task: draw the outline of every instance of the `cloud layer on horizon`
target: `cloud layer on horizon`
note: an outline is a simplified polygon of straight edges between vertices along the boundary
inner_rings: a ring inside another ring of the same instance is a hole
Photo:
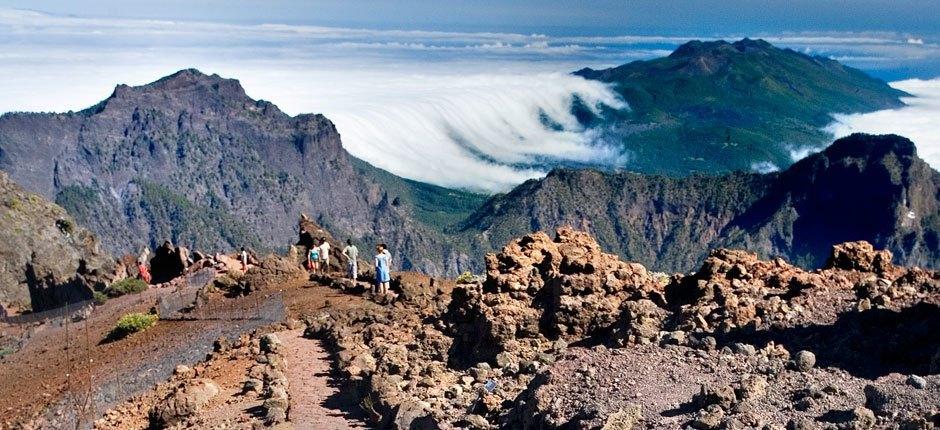
[[[84,109],[106,97],[117,83],[140,85],[190,66],[240,80],[250,96],[272,101],[287,113],[321,112],[336,123],[346,148],[354,155],[401,176],[447,186],[499,192],[527,179],[544,175],[548,166],[569,163],[629,168],[628,159],[612,145],[598,139],[598,131],[581,129],[567,109],[575,95],[592,105],[624,106],[606,86],[567,74],[582,67],[603,67],[661,56],[690,39],[717,39],[699,36],[554,36],[542,34],[488,33],[363,29],[274,24],[235,24],[149,20],[79,18],[0,8],[0,69],[0,111],[60,111]],[[847,59],[850,64],[877,69],[891,65],[940,62],[940,45],[931,36],[884,32],[870,33],[802,33],[763,35],[768,41],[807,53]],[[559,130],[548,129],[540,118],[544,114],[563,127]],[[869,120],[841,119],[857,127]],[[754,169],[768,171],[777,167],[761,164]]]
[[[841,137],[857,132],[877,134],[896,134],[904,136],[914,142],[918,150],[918,155],[935,169],[940,170],[940,78],[929,80],[914,79],[890,83],[894,87],[900,89],[914,96],[903,98],[907,106],[897,109],[885,110],[862,114],[836,114],[832,123],[826,129],[837,137]]]

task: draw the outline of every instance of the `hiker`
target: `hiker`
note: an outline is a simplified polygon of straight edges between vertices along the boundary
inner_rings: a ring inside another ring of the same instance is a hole
[[[323,265],[323,271],[325,272],[329,271],[330,249],[330,245],[328,241],[327,241],[325,237],[321,237],[320,240],[321,244],[320,245],[320,255],[321,261]]]
[[[358,254],[358,248],[352,244],[351,239],[347,239],[346,246],[342,249],[341,254],[347,258],[347,273],[350,279],[354,281],[357,280],[358,272],[357,262]]]
[[[315,273],[319,272],[320,257],[319,253],[321,249],[317,246],[314,246],[309,249],[307,261],[308,269]]]
[[[240,258],[242,266],[242,270],[247,273],[248,265],[248,254],[245,248],[243,247],[242,246],[240,254]]]
[[[139,274],[139,279],[143,280],[146,284],[150,284],[151,280],[151,276],[148,268],[145,263],[138,261],[137,266]]]
[[[374,259],[375,267],[377,289],[377,293],[379,296],[388,294],[389,290],[391,256],[384,243],[380,243],[376,247],[377,254]]]

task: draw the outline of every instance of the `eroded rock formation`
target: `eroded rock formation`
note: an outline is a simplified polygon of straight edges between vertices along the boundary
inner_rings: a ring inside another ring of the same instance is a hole
[[[936,425],[939,418],[932,402],[940,391],[940,377],[931,359],[938,353],[940,314],[940,275],[934,271],[890,265],[890,254],[860,242],[837,245],[826,268],[809,272],[779,259],[766,261],[749,252],[715,249],[695,274],[670,276],[648,272],[644,267],[603,252],[591,236],[564,227],[552,238],[539,232],[511,241],[500,253],[487,255],[487,279],[477,285],[459,285],[449,294],[424,285],[431,300],[402,300],[391,306],[371,305],[343,312],[323,311],[307,317],[308,335],[325,337],[337,351],[338,366],[362,397],[375,423],[397,429],[418,425],[521,428],[813,428],[804,426],[859,428]]]

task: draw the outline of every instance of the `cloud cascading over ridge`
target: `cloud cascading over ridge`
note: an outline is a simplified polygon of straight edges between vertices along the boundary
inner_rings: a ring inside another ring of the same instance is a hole
[[[935,169],[940,170],[940,78],[929,80],[914,79],[890,83],[894,87],[900,89],[914,96],[902,99],[908,105],[897,109],[885,110],[862,114],[834,114],[834,122],[826,128],[838,138],[856,132],[879,134],[896,134],[904,136],[912,140],[918,149],[918,155],[926,161]]]
[[[583,64],[572,56],[587,49],[575,45],[548,43],[545,36],[532,35],[348,29],[263,24],[246,26],[211,23],[177,23],[161,21],[104,20],[51,16],[33,12],[0,10],[0,31],[24,36],[33,46],[10,49],[1,54],[13,67],[0,67],[0,110],[51,110],[82,109],[106,97],[115,83],[143,84],[183,68],[194,67],[206,72],[239,79],[250,96],[270,100],[289,113],[322,112],[337,125],[345,148],[355,156],[401,176],[440,185],[490,192],[504,191],[528,179],[543,176],[551,166],[569,164],[604,166],[623,166],[625,158],[618,149],[599,138],[597,130],[583,129],[570,111],[576,96],[589,110],[604,106],[621,109],[627,106],[604,84],[567,74]],[[639,58],[662,53],[639,50],[631,54]]]
[[[616,146],[599,141],[596,130],[582,128],[570,110],[575,96],[590,108],[602,106],[624,108],[625,104],[604,85],[566,74],[515,75],[509,74],[475,74],[471,75],[415,75],[405,78],[371,81],[376,87],[366,90],[372,97],[365,94],[331,106],[329,115],[341,132],[344,146],[352,153],[376,166],[422,181],[486,191],[502,191],[525,180],[544,175],[546,166],[569,162],[593,165],[615,166],[623,164],[623,158]],[[555,127],[546,127],[546,119]]]
[[[629,168],[629,159],[603,138],[603,130],[582,129],[568,109],[575,96],[589,106],[627,107],[607,86],[568,74],[583,67],[601,68],[665,55],[688,39],[720,39],[695,35],[639,36],[635,35],[565,36],[534,34],[340,28],[305,25],[257,24],[74,17],[0,8],[0,111],[62,111],[83,109],[105,98],[119,82],[137,86],[188,67],[240,80],[250,97],[268,99],[289,114],[322,113],[335,122],[349,153],[398,175],[437,184],[486,191],[501,191],[530,178],[541,176],[553,165],[587,165]],[[931,35],[883,32],[847,33],[749,34],[810,54],[844,58],[850,64],[878,71],[892,63],[916,69],[940,63],[940,46]],[[777,166],[757,164],[754,170],[769,171]],[[745,35],[723,35],[728,40]]]

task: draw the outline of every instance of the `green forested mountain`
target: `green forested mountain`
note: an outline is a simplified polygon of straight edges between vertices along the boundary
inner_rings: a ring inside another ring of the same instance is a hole
[[[863,112],[902,106],[899,97],[906,94],[863,72],[830,59],[805,55],[792,50],[777,48],[762,40],[744,39],[733,43],[722,41],[705,42],[693,41],[682,45],[667,57],[635,62],[604,70],[581,69],[576,75],[609,83],[630,105],[630,111],[607,112],[602,118],[582,112],[581,119],[591,126],[608,128],[611,139],[621,142],[631,156],[627,169],[647,173],[684,174],[769,169],[771,164],[782,169],[794,162],[792,155],[806,149],[818,149],[832,140],[821,128],[831,122],[831,113]]]

